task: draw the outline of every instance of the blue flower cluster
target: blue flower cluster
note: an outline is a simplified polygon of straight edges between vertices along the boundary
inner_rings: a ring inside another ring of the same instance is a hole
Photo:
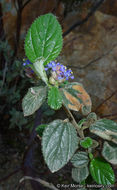
[[[46,70],[51,69],[53,73],[54,71],[56,74],[56,80],[65,80],[63,79],[67,80],[70,79],[68,78],[74,79],[74,77],[73,73],[71,69],[67,69],[67,67],[61,64],[54,61],[52,61],[46,65],[45,71],[48,71]]]
[[[28,60],[24,59],[25,63],[24,61],[23,66],[28,66],[26,65],[32,64],[28,59],[26,59]]]

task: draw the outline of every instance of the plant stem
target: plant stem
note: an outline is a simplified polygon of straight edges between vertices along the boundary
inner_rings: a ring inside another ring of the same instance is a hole
[[[20,183],[21,183],[25,180],[33,180],[40,183],[44,186],[50,189],[54,190],[58,190],[59,189],[55,187],[52,183],[48,183],[48,182],[43,180],[39,178],[35,178],[28,176],[24,176],[21,180],[20,178]]]
[[[84,140],[84,135],[83,130],[81,130],[76,121],[70,110],[63,104],[63,107],[68,116],[68,117],[72,119],[72,123],[76,129],[78,133],[82,140],[83,138]]]

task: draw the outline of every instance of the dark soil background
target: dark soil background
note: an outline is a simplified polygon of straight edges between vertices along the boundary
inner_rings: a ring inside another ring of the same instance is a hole
[[[39,190],[48,189],[35,182],[26,181],[20,184],[19,181],[24,175],[27,175],[40,178],[54,184],[54,185],[75,183],[71,178],[71,164],[69,163],[59,171],[53,174],[49,170],[44,162],[41,152],[41,142],[36,136],[35,129],[38,124],[43,123],[47,123],[51,121],[55,118],[65,118],[66,116],[62,109],[55,113],[48,109],[47,105],[36,112],[36,114],[29,119],[23,117],[21,105],[22,99],[26,92],[29,86],[33,85],[31,79],[28,79],[22,67],[23,59],[25,57],[24,50],[24,41],[27,30],[35,18],[43,14],[50,12],[56,15],[63,28],[64,43],[63,50],[58,59],[63,64],[70,67],[73,71],[75,76],[75,81],[82,83],[87,91],[91,95],[93,105],[92,110],[96,112],[99,117],[103,117],[117,121],[117,0],[46,0],[0,0],[0,117],[0,190]],[[77,122],[81,116],[75,112],[74,113]],[[101,145],[99,151],[101,150],[103,142],[98,138]],[[117,171],[115,166],[114,169],[117,179]],[[113,189],[117,190],[117,185]]]

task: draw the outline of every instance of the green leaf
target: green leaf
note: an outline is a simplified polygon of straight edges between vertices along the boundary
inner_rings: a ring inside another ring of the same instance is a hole
[[[40,78],[47,84],[48,84],[48,80],[44,67],[43,62],[44,64],[43,60],[39,60],[41,61],[36,61],[33,65],[36,73],[39,77]]]
[[[71,82],[73,83],[69,83],[64,86],[65,87],[60,89],[63,99],[63,102],[67,108],[68,108],[75,111],[81,111],[83,115],[86,115],[91,112],[91,107],[92,105],[90,97],[87,92],[86,92],[81,84],[76,82]]]
[[[56,110],[61,108],[62,104],[62,97],[60,93],[58,88],[56,87],[51,87],[51,88],[48,93],[48,104],[52,109]]]
[[[50,14],[46,14],[39,17],[35,20],[29,29],[25,40],[25,51],[26,55],[31,62],[33,63],[39,60],[43,60],[44,62],[44,64],[46,64],[51,61],[55,59],[59,54],[62,48],[62,42],[63,44],[62,36],[62,32],[61,27],[55,16],[53,14],[49,13]]]
[[[73,180],[79,183],[86,179],[88,177],[89,173],[88,167],[86,166],[79,168],[73,168],[72,171],[72,176]]]
[[[89,160],[88,155],[86,152],[79,151],[78,153],[74,154],[74,155],[71,160],[71,164],[72,163],[74,167],[82,167],[88,165]]]
[[[89,156],[90,160],[92,160],[94,158],[92,153],[90,151]]]
[[[111,141],[117,144],[117,123],[111,120],[107,119],[102,119],[98,120],[90,126],[90,132],[91,132],[103,138],[104,139]]]
[[[90,148],[88,149],[94,149],[99,146],[99,144],[96,140],[92,139],[92,144]]]
[[[22,106],[24,114],[24,116],[28,116],[33,114],[36,110],[38,110],[45,100],[46,98],[46,87],[41,86],[39,87],[33,87],[29,89],[27,93],[24,97],[22,102]]]
[[[70,122],[66,122],[61,120],[56,120],[52,122],[45,128],[42,138],[42,149],[44,158],[46,163],[51,171],[52,172],[58,171],[61,168],[69,161],[78,147],[78,142],[79,140],[77,136],[77,133],[74,127]]]
[[[90,137],[86,137],[86,138],[80,141],[80,144],[82,147],[87,149],[87,148],[91,147],[91,146],[93,143],[92,139]]]
[[[90,172],[93,178],[97,183],[98,184],[107,185],[114,184],[115,180],[114,172],[113,171],[109,163],[108,163],[104,160],[101,158],[97,158],[93,159],[90,163]]]
[[[108,142],[104,142],[102,153],[103,157],[109,162],[112,164],[117,164],[117,145],[111,143],[110,145]]]
[[[84,122],[85,124],[87,120],[85,118],[81,119],[78,123],[78,126],[81,128],[84,124]]]
[[[97,120],[97,116],[95,112],[93,112],[89,113],[89,115],[87,117],[88,120],[92,120],[96,121]]]
[[[36,131],[39,136],[42,137],[44,129],[47,127],[47,124],[42,124],[38,126],[37,125]]]

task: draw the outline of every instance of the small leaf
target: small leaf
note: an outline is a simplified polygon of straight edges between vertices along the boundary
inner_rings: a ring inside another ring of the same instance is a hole
[[[78,147],[78,139],[76,131],[73,125],[69,122],[65,122],[61,120],[56,120],[48,124],[48,125],[45,129],[42,138],[42,147],[44,159],[48,166],[52,173],[53,172],[57,171],[61,168],[69,161]]]
[[[104,139],[106,139],[113,142],[117,144],[117,123],[111,120],[107,119],[101,119],[99,120],[98,120],[90,126],[90,132],[91,132],[103,138]]]
[[[57,87],[53,87],[49,90],[48,95],[48,104],[52,109],[56,110],[61,108],[62,104],[62,97],[60,93],[58,88]]]
[[[97,116],[95,112],[93,112],[89,113],[89,115],[87,117],[88,120],[92,120],[96,121],[97,120]]]
[[[89,173],[88,167],[86,166],[79,168],[73,168],[72,171],[72,176],[73,180],[79,183],[86,179],[88,177]]]
[[[45,100],[46,98],[46,87],[41,86],[39,87],[33,87],[29,89],[27,93],[24,97],[22,102],[22,106],[24,114],[24,116],[28,116],[33,114],[36,110],[38,110]]]
[[[113,144],[109,144],[108,142],[104,142],[102,153],[103,157],[109,162],[112,164],[117,164],[117,145]]]
[[[91,147],[91,146],[93,143],[92,139],[90,137],[86,137],[86,138],[80,141],[80,144],[82,147],[87,149],[87,148]]]
[[[92,153],[90,151],[89,156],[90,160],[92,160],[94,158]]]
[[[72,163],[74,167],[82,167],[86,165],[88,165],[89,160],[88,155],[86,152],[79,151],[78,153],[74,154],[74,155],[71,160],[71,164]]]
[[[90,148],[93,149],[94,149],[99,146],[99,144],[96,140],[92,139],[93,143],[92,141],[92,144]]]
[[[114,184],[115,180],[114,172],[113,171],[109,163],[108,163],[104,160],[101,158],[94,158],[90,163],[90,172],[93,178],[97,183],[97,184],[108,185]]]
[[[70,109],[76,111],[81,111],[83,115],[86,115],[91,112],[91,107],[92,105],[90,97],[87,92],[86,92],[81,84],[76,82],[72,82],[74,83],[69,83],[64,86],[64,88],[61,88],[61,93],[63,98],[63,102],[65,105],[66,106]]]
[[[38,126],[37,125],[36,131],[39,136],[42,137],[44,129],[47,127],[47,124],[42,124]]]
[[[99,144],[96,140],[92,139],[92,145],[88,148],[89,152],[93,152],[95,148],[99,146]]]
[[[33,63],[39,60],[44,60],[44,64],[46,64],[51,61],[55,59],[59,54],[62,48],[62,30],[60,25],[56,18],[53,14],[49,13],[50,14],[46,14],[39,17],[35,20],[29,29],[25,40],[25,51],[26,55],[31,62]]]
[[[48,84],[48,80],[44,67],[43,62],[44,64],[43,60],[38,61],[34,62],[33,66],[34,66],[35,71],[39,77],[40,78],[47,84]]]
[[[78,123],[78,126],[81,128],[84,124],[84,122],[85,124],[87,120],[85,118],[81,119]]]

